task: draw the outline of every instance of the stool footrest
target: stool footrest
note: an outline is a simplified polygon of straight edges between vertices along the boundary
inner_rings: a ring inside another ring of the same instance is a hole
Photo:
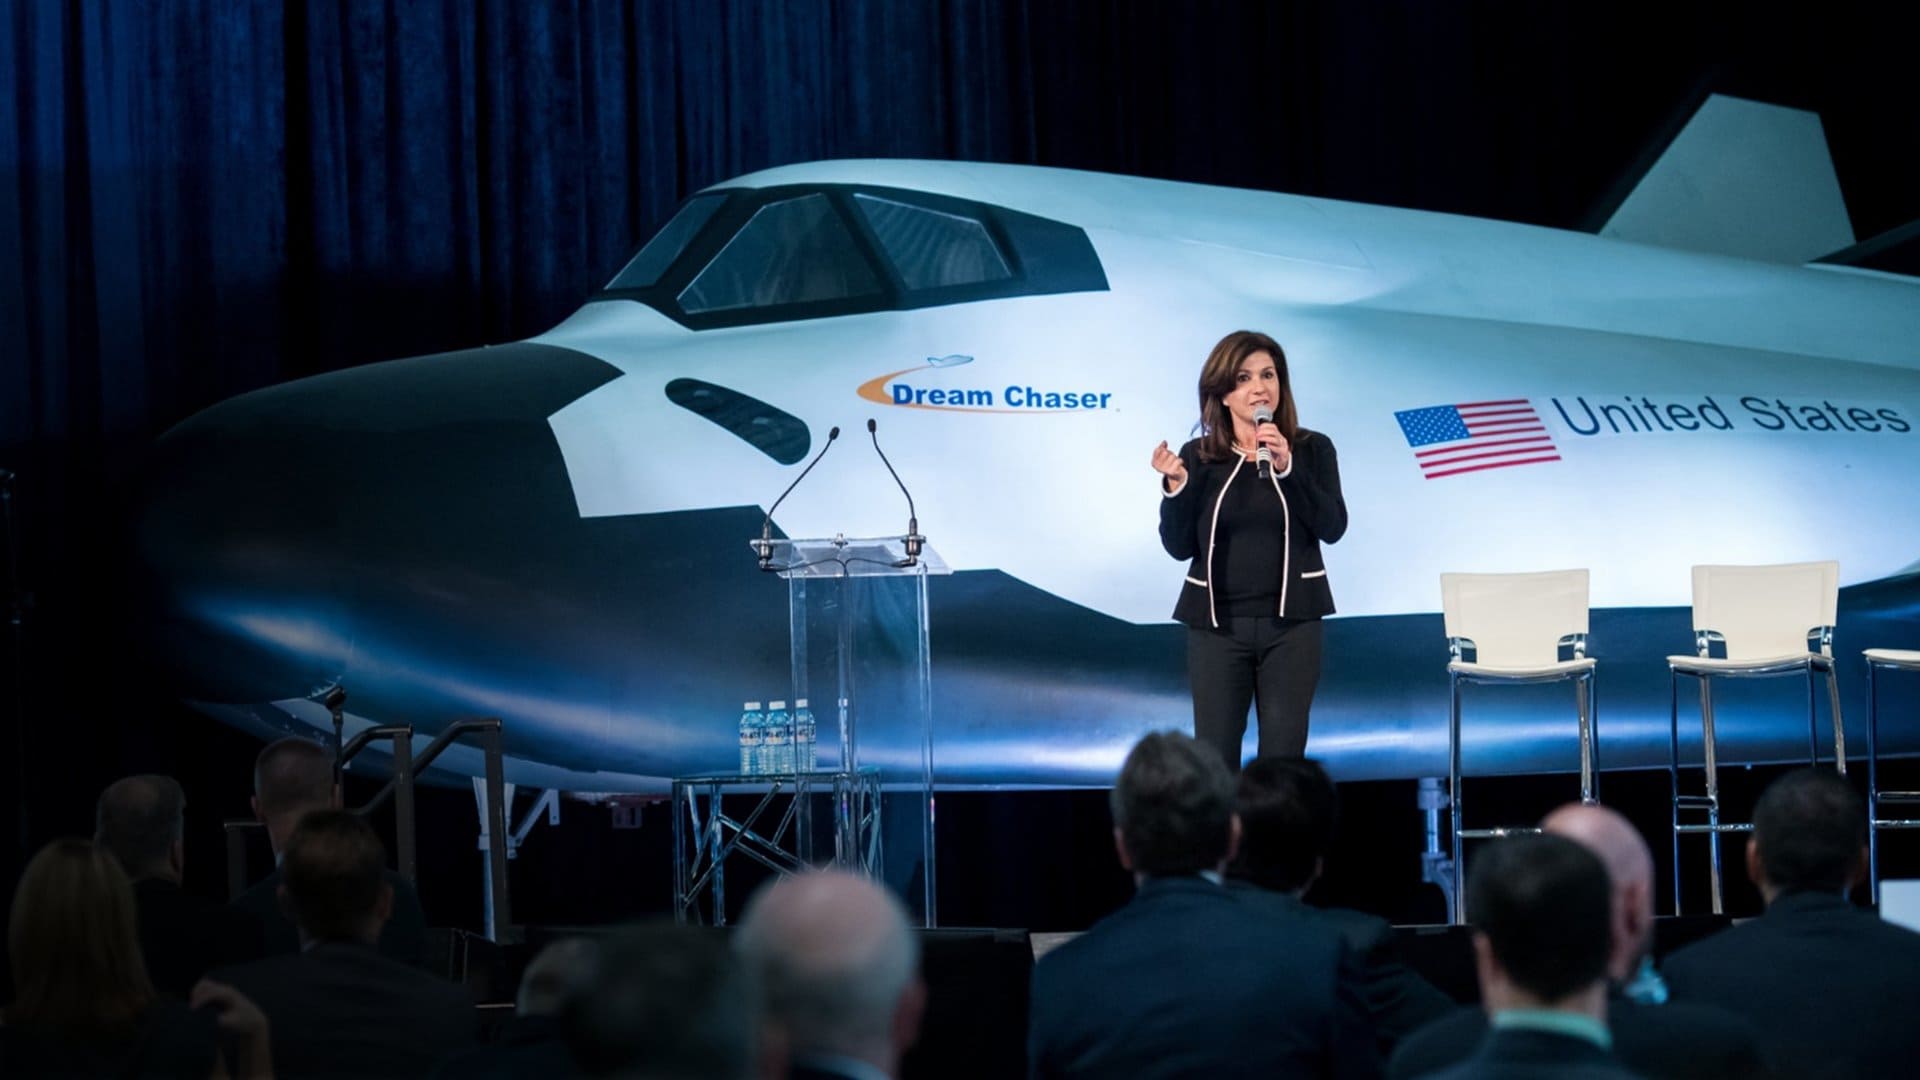
[[[1678,795],[1673,797],[1673,802],[1676,807],[1683,809],[1710,809],[1717,808],[1719,801],[1717,796],[1697,795]]]
[[[1878,819],[1872,822],[1873,828],[1880,830],[1895,830],[1920,829],[1920,819]]]
[[[1874,797],[1879,801],[1886,802],[1920,802],[1920,792],[1908,791],[1880,791]]]
[[[1501,838],[1510,836],[1539,834],[1543,831],[1538,827],[1499,827],[1495,828],[1460,829],[1457,835],[1463,839]]]
[[[1683,824],[1676,826],[1676,831],[1683,833],[1712,833],[1751,832],[1753,828],[1752,823],[1722,823],[1717,825],[1711,824]]]

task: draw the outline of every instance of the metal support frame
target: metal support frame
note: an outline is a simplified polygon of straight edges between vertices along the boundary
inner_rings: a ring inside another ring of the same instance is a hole
[[[1883,802],[1901,805],[1920,804],[1920,791],[1882,791],[1878,784],[1877,695],[1876,669],[1920,673],[1920,662],[1885,656],[1874,656],[1870,650],[1866,657],[1867,683],[1867,744],[1869,839],[1869,882],[1872,901],[1878,905],[1880,895],[1879,850],[1878,836],[1882,829],[1920,829],[1920,819],[1911,818],[1882,819],[1880,807]]]
[[[1451,873],[1451,891],[1446,889],[1451,922],[1464,923],[1465,904],[1464,840],[1499,838],[1540,832],[1537,827],[1464,828],[1461,739],[1461,685],[1532,685],[1566,681],[1574,684],[1580,756],[1580,796],[1582,803],[1597,804],[1597,697],[1593,666],[1581,670],[1540,675],[1508,675],[1463,673],[1450,668],[1449,751],[1449,784],[1446,801],[1450,808],[1451,848],[1448,862]],[[1562,646],[1571,648],[1574,659],[1584,659],[1586,635],[1570,635],[1562,640]],[[1462,660],[1473,648],[1471,641],[1455,638],[1448,643],[1455,659]]]
[[[27,673],[25,638],[27,604],[20,578],[19,563],[20,536],[15,515],[13,486],[16,473],[0,467],[0,539],[4,540],[6,557],[5,606],[9,660],[8,676],[11,684],[8,696],[9,717],[13,732],[16,832],[16,844],[23,860],[31,850],[32,833],[30,824],[31,804],[28,779],[31,758],[27,741],[26,685]]]
[[[681,777],[673,780],[675,917],[678,922],[700,921],[701,893],[709,895],[711,925],[726,925],[725,867],[729,858],[740,855],[779,874],[799,873],[813,866],[812,799],[825,794],[833,809],[833,866],[880,880],[884,870],[881,827],[881,788],[878,768],[869,767],[848,771],[822,771],[753,776],[722,774]],[[739,819],[727,814],[722,800],[727,794],[759,796],[747,814]]]
[[[1417,804],[1423,815],[1425,826],[1425,845],[1421,855],[1422,881],[1436,886],[1442,893],[1446,908],[1448,922],[1457,922],[1457,898],[1454,891],[1453,860],[1440,844],[1440,813],[1448,807],[1451,798],[1442,790],[1439,777],[1423,777],[1418,779]]]
[[[1716,915],[1724,913],[1722,833],[1752,832],[1752,824],[1721,822],[1717,743],[1711,685],[1713,678],[1767,678],[1802,675],[1806,684],[1810,766],[1819,764],[1815,672],[1826,676],[1834,737],[1837,772],[1846,773],[1845,737],[1834,660],[1825,650],[1830,647],[1832,627],[1821,627],[1809,635],[1809,644],[1822,650],[1779,663],[1747,667],[1686,670],[1670,661],[1670,803],[1672,834],[1673,910],[1674,915],[1683,913],[1680,839],[1683,834],[1704,834],[1709,837],[1711,910]],[[1698,684],[1702,722],[1704,793],[1683,795],[1680,791],[1678,717],[1679,677],[1693,677]],[[1715,631],[1696,630],[1697,655],[1708,658],[1713,642],[1725,640]],[[1681,823],[1682,811],[1705,811],[1707,819],[1704,823]]]

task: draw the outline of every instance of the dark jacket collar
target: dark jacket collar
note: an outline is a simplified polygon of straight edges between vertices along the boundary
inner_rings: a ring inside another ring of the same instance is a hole
[[[1793,916],[1798,915],[1856,910],[1844,895],[1822,891],[1807,890],[1780,894],[1767,908],[1763,917],[1779,915]]]

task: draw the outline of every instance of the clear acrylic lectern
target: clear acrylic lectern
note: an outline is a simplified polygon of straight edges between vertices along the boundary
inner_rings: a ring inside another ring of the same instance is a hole
[[[902,893],[908,907],[928,928],[937,925],[932,725],[933,706],[929,644],[928,576],[952,571],[914,536],[917,557],[908,557],[908,537],[853,539],[839,537],[771,541],[762,566],[789,582],[792,699],[807,699],[818,726],[817,769],[855,775],[876,770],[886,807],[879,855],[866,868]],[[835,820],[844,820],[847,808],[836,807]]]

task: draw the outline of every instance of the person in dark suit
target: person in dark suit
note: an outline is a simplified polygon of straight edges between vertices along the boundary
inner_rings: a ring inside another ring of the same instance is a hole
[[[139,775],[122,778],[106,788],[97,800],[95,841],[117,858],[132,883],[139,920],[140,948],[154,989],[184,1002],[199,979],[211,968],[241,963],[262,956],[261,928],[255,916],[196,898],[183,889],[185,793],[177,781],[162,775]]]
[[[1756,1034],[1746,1022],[1723,1010],[1702,1004],[1662,1002],[1666,992],[1649,960],[1653,926],[1653,861],[1642,836],[1618,812],[1596,805],[1573,803],[1552,811],[1540,824],[1545,831],[1577,842],[1600,858],[1611,880],[1608,1021],[1616,1055],[1629,1067],[1655,1080],[1744,1080],[1765,1074]],[[1469,1058],[1485,1037],[1488,1019],[1481,1008],[1462,1008],[1411,1035],[1390,1058],[1388,1074],[1396,1080],[1425,1075]]]
[[[757,1071],[763,1059],[759,1001],[746,965],[732,953],[722,935],[708,928],[661,923],[629,928],[600,943],[591,981],[564,1014],[563,1027],[580,1075],[628,1080],[735,1080],[774,1073]]]
[[[873,1080],[900,1075],[901,1058],[917,1039],[927,993],[919,972],[919,949],[899,899],[868,879],[837,871],[821,871],[778,880],[760,891],[749,904],[734,939],[734,947],[760,985],[766,1019],[791,1060],[790,1077],[806,1080]]]
[[[1592,852],[1565,837],[1543,834],[1506,838],[1485,847],[1468,878],[1468,921],[1474,928],[1476,968],[1491,1029],[1469,1059],[1430,1076],[1442,1080],[1615,1080],[1636,1076],[1613,1055],[1606,1019],[1607,967],[1610,953],[1611,887],[1606,868]]]
[[[1868,872],[1865,802],[1844,777],[1825,767],[1787,773],[1765,790],[1756,806],[1746,854],[1746,868],[1766,902],[1764,914],[1669,955],[1663,968],[1675,1000],[1714,1004],[1748,1019],[1760,1033],[1763,1049],[1780,1075],[1796,1077],[1907,1076],[1920,1060],[1920,935],[1850,906],[1846,895]]]
[[[282,860],[282,897],[300,933],[302,952],[271,957],[222,972],[217,976],[256,1003],[271,1023],[274,1073],[279,1078],[425,1075],[437,1061],[472,1043],[476,1025],[474,1004],[466,989],[382,955],[374,945],[393,905],[392,892],[380,874],[387,857],[377,837],[360,818],[342,811],[324,810],[308,813],[288,836]]]
[[[288,737],[265,746],[256,760],[252,806],[257,819],[266,827],[276,860],[276,870],[230,903],[233,908],[252,917],[259,924],[262,955],[289,955],[300,950],[299,934],[277,899],[283,880],[279,863],[290,833],[305,815],[313,811],[340,808],[340,794],[334,783],[332,759],[327,749],[307,739]],[[402,875],[382,865],[382,877],[394,896],[391,915],[381,932],[378,946],[383,955],[420,967],[426,960],[425,916],[416,889]]]
[[[1227,888],[1240,900],[1279,919],[1321,926],[1340,934],[1360,966],[1363,998],[1383,1054],[1414,1029],[1458,1009],[1457,1003],[1407,965],[1399,955],[1391,924],[1379,917],[1347,909],[1326,909],[1309,906],[1302,897],[1322,873],[1337,821],[1337,796],[1333,783],[1318,762],[1304,758],[1265,757],[1251,762],[1239,776],[1235,807],[1243,830],[1237,855],[1228,867]]]
[[[1379,1063],[1350,958],[1338,932],[1305,921],[1275,919],[1238,900],[1223,886],[1220,872],[1233,853],[1241,831],[1233,810],[1234,783],[1219,752],[1175,731],[1145,736],[1128,755],[1110,799],[1120,863],[1135,875],[1138,890],[1129,904],[1039,960],[1033,975],[1029,1032],[1029,1069],[1033,1077],[1365,1077],[1378,1075]]]
[[[570,1075],[574,1066],[563,1028],[563,1015],[591,983],[597,962],[597,946],[589,938],[575,937],[552,941],[535,956],[523,973],[517,994],[514,1018],[492,1043],[468,1049],[443,1060],[432,1075],[444,1078],[483,1078],[545,1080]]]

